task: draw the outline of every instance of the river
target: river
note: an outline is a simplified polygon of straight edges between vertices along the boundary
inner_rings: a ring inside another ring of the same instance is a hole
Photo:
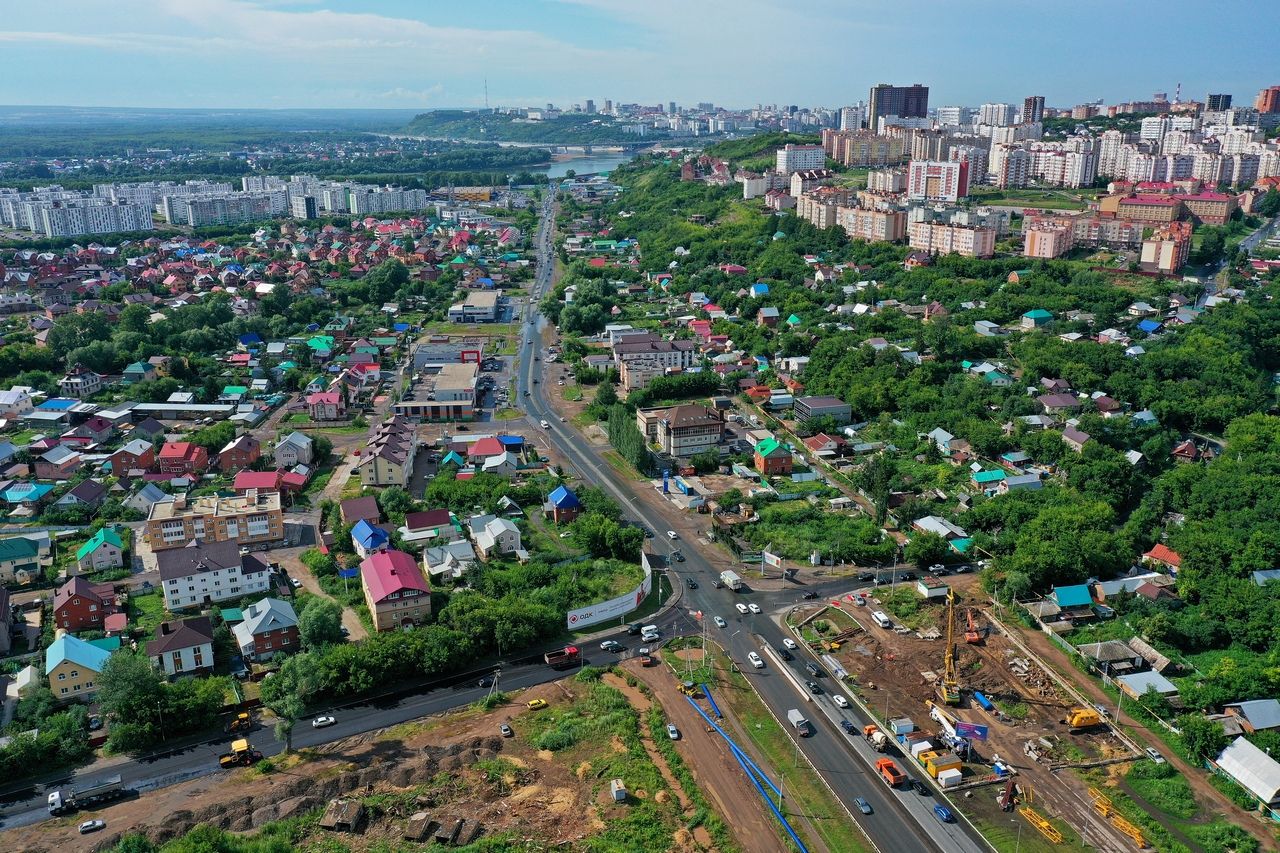
[[[572,170],[577,174],[608,173],[618,166],[633,160],[634,154],[616,153],[585,156],[556,161],[546,168],[535,169],[537,173],[545,175],[550,178],[560,178],[565,176],[568,170]]]

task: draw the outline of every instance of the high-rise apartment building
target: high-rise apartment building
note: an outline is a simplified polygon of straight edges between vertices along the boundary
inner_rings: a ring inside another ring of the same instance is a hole
[[[797,145],[789,143],[782,148],[777,150],[776,155],[775,171],[782,174],[788,174],[798,171],[820,169],[825,167],[825,153],[822,145]]]
[[[916,201],[935,202],[939,201],[954,202],[968,194],[968,163],[956,161],[921,161],[913,160],[908,168],[907,195],[909,200]]]
[[[595,107],[595,103],[593,99],[586,99],[585,104],[585,112],[588,114],[594,114],[596,111]]]
[[[1255,109],[1260,113],[1269,114],[1280,113],[1280,86],[1271,86],[1260,91],[1255,101]]]
[[[987,148],[973,145],[953,145],[950,149],[948,159],[952,161],[964,163],[968,165],[968,175],[970,184],[980,184],[985,182],[987,176],[989,152]]]
[[[972,123],[973,112],[970,108],[961,106],[946,106],[937,108],[937,120],[939,125],[945,127],[965,127]]]
[[[839,129],[842,131],[855,131],[860,129],[865,121],[866,117],[866,110],[865,105],[860,104],[856,105],[843,107],[840,111]]]
[[[1232,94],[1207,94],[1204,108],[1208,111],[1219,111],[1229,109],[1232,104]]]
[[[979,109],[979,123],[994,126],[1007,126],[1015,123],[1015,108],[1012,104],[1000,103],[985,103]]]
[[[871,88],[868,109],[868,128],[877,129],[879,118],[886,116],[898,116],[904,118],[926,118],[928,114],[928,100],[929,88],[918,83],[908,86],[896,86],[882,82]]]
[[[993,145],[989,155],[988,180],[1001,188],[1011,188],[1026,187],[1028,180],[1031,163],[1031,154],[1020,147],[1009,145]]]
[[[1039,122],[1043,120],[1045,100],[1044,96],[1036,95],[1025,97],[1023,103],[1020,123],[1028,123]]]

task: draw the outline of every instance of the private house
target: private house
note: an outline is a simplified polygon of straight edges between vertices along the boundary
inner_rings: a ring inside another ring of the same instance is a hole
[[[1280,728],[1280,701],[1270,698],[1228,704],[1223,707],[1224,714],[1237,719],[1241,732],[1252,733]]]
[[[468,522],[476,549],[485,560],[498,556],[515,554],[521,550],[521,536],[518,528],[511,520],[490,515],[472,517]]]
[[[19,536],[0,539],[0,584],[27,583],[32,577],[40,572],[41,549],[33,539]]]
[[[77,566],[81,572],[94,572],[110,568],[122,567],[124,563],[123,556],[124,547],[120,537],[112,527],[103,527],[76,551]]]
[[[1138,671],[1146,668],[1146,663],[1142,657],[1125,642],[1118,640],[1111,640],[1084,644],[1077,647],[1077,651],[1100,673],[1113,677]]]
[[[757,471],[765,476],[790,475],[793,469],[793,461],[792,454],[789,448],[779,442],[776,438],[770,437],[758,443],[755,448],[754,455],[754,465]]]
[[[28,391],[24,388],[14,388],[9,390],[0,391],[0,418],[11,419],[21,418],[34,410],[34,403]]]
[[[1090,587],[1086,583],[1053,588],[1051,595],[1053,601],[1057,606],[1062,617],[1069,620],[1091,619],[1094,615],[1092,608],[1094,604]]]
[[[1030,330],[1044,326],[1052,320],[1052,315],[1049,311],[1042,309],[1036,309],[1025,312],[1021,317],[1020,325],[1023,330]]]
[[[266,598],[252,604],[242,610],[243,620],[232,629],[240,654],[247,660],[267,660],[279,653],[288,653],[298,650],[300,646],[298,619],[294,608],[287,602],[271,598]]]
[[[111,583],[93,584],[81,577],[76,576],[71,578],[55,591],[53,599],[54,627],[75,633],[84,630],[103,630],[106,617],[121,610],[120,603]]]
[[[0,585],[0,655],[6,655],[11,651],[14,629],[17,628],[21,631],[25,631],[25,623],[15,623],[13,609],[11,605],[9,591]],[[22,688],[21,679],[19,679],[19,695],[22,696]]]
[[[35,475],[38,479],[57,481],[69,479],[83,463],[82,455],[66,445],[59,444],[38,457],[34,465]]]
[[[1147,693],[1152,690],[1164,697],[1177,696],[1178,688],[1164,676],[1154,671],[1143,671],[1120,676],[1115,679],[1116,684],[1120,691],[1130,698],[1135,700],[1140,699]]]
[[[544,514],[558,524],[572,522],[582,511],[582,504],[573,492],[564,485],[560,485],[550,493],[544,506]]]
[[[64,508],[82,507],[89,509],[97,509],[104,501],[107,494],[107,488],[96,480],[86,479],[77,484],[55,502],[55,507]]]
[[[146,362],[137,361],[125,367],[123,374],[123,384],[130,385],[146,381],[151,381],[157,379],[159,375],[155,366]]]
[[[477,557],[471,543],[467,539],[429,546],[423,551],[423,564],[428,574],[434,579],[447,578],[460,579],[476,561]]]
[[[415,559],[404,552],[392,550],[372,554],[360,563],[361,586],[376,632],[391,631],[418,624],[431,615],[431,589]]]
[[[314,440],[300,431],[294,431],[280,439],[275,446],[273,453],[274,462],[279,468],[290,469],[300,464],[311,465],[314,459]]]
[[[234,541],[223,540],[211,542],[192,541],[186,546],[161,551],[156,554],[166,608],[173,613],[219,601],[236,599],[266,592],[269,586],[270,567],[253,555],[241,555]]]
[[[497,455],[486,458],[481,467],[482,472],[509,477],[517,473],[519,466],[517,457],[509,451],[504,451]]]
[[[171,677],[211,670],[214,664],[213,643],[213,630],[209,617],[199,616],[182,620],[161,622],[156,631],[156,639],[146,643],[146,653],[154,665]]]
[[[70,372],[63,377],[58,384],[61,396],[82,400],[87,399],[98,393],[103,388],[103,377],[95,372],[86,368],[81,364],[77,363]]]
[[[1179,554],[1162,543],[1158,543],[1142,555],[1144,562],[1162,567],[1175,574],[1180,568],[1182,558]]]
[[[354,525],[362,519],[373,525],[379,524],[382,520],[382,514],[375,497],[371,495],[343,500],[340,504],[340,513],[343,524]]]
[[[398,530],[406,542],[423,543],[429,546],[461,540],[463,530],[450,511],[445,509],[434,509],[418,512],[408,513],[405,518],[405,524]]]
[[[248,433],[244,433],[227,444],[218,454],[218,467],[224,472],[235,471],[251,467],[261,456],[261,444],[254,436]]]
[[[364,519],[360,519],[352,526],[351,537],[354,549],[361,558],[367,557],[371,554],[384,550],[388,547],[390,540],[390,534],[384,529],[374,525]]]
[[[173,476],[203,474],[208,467],[209,461],[208,451],[203,447],[189,442],[165,442],[158,455],[159,472]]]
[[[166,493],[154,483],[145,483],[137,492],[125,499],[124,504],[127,508],[137,511],[145,515],[149,515],[153,506],[162,501],[167,501],[172,499],[170,495]]]
[[[1007,475],[998,485],[996,490],[998,494],[1006,494],[1012,491],[1021,491],[1038,490],[1044,485],[1038,473]]]
[[[104,668],[111,652],[59,630],[59,635],[46,651],[45,672],[49,682],[50,689],[59,701],[89,701],[94,693],[96,680]]]
[[[1280,805],[1280,764],[1267,753],[1241,735],[1224,749],[1213,763],[1216,771],[1234,781],[1250,793],[1259,804],[1274,808]]]
[[[1073,426],[1068,426],[1063,430],[1062,437],[1063,441],[1074,451],[1078,453],[1082,452],[1085,445],[1091,440],[1091,436],[1087,433]]]
[[[101,444],[109,440],[115,432],[115,426],[111,420],[101,416],[93,416],[77,426],[67,435],[63,437],[63,441],[74,443],[80,446]]]
[[[110,456],[111,473],[118,477],[129,476],[131,472],[139,471],[143,472],[152,470],[156,463],[156,454],[153,446],[148,440],[138,439],[132,439]]]
[[[346,412],[346,405],[342,394],[337,391],[327,391],[308,395],[306,401],[311,419],[315,421],[332,421],[344,419]]]

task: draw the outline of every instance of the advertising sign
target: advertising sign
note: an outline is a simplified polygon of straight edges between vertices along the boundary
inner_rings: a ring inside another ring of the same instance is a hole
[[[634,590],[614,598],[569,611],[566,615],[566,627],[570,630],[576,630],[620,617],[640,607],[652,589],[652,573],[646,567],[643,582]]]

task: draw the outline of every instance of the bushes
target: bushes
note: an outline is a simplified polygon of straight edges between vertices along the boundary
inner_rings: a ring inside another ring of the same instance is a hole
[[[1130,787],[1147,802],[1169,815],[1180,818],[1190,818],[1196,814],[1198,808],[1189,784],[1172,765],[1141,761],[1132,766],[1125,778]]]

